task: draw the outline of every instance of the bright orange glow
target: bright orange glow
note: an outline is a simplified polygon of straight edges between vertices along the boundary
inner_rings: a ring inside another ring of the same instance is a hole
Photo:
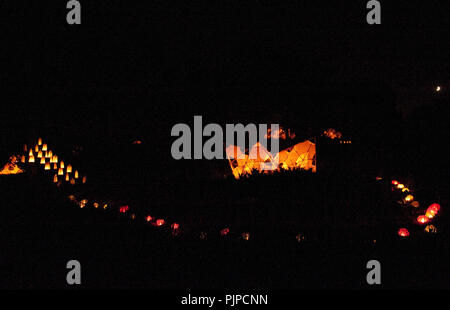
[[[72,167],[69,163],[69,166],[68,164],[66,170],[67,168],[66,172],[67,170],[67,173],[71,173],[72,171]]]
[[[38,158],[42,158],[43,156],[43,155],[42,151],[39,151],[37,156]]]
[[[35,147],[35,151],[36,153],[39,152],[39,147],[37,144]]]
[[[409,235],[409,231],[405,228],[400,228],[398,231],[398,235],[402,237],[408,237]]]
[[[82,199],[79,204],[80,208],[83,208],[87,205],[88,201],[87,199]]]
[[[61,161],[60,164],[60,168],[64,169],[65,168],[64,161]]]
[[[77,169],[74,174],[74,178],[77,179],[79,178],[79,175]]]
[[[250,175],[255,171],[258,173],[268,173],[274,171],[279,171],[282,169],[289,170],[300,169],[316,171],[315,155],[316,153],[315,144],[307,140],[281,151],[274,156],[259,142],[254,145],[250,150],[248,155],[243,153],[239,147],[230,144],[226,149],[227,157],[229,161],[230,167],[235,178],[238,179],[243,175]]]
[[[179,229],[179,226],[181,226],[177,223],[173,223],[171,226],[172,229],[175,230]]]
[[[83,176],[82,181],[83,184],[85,184],[87,180],[87,177],[85,176]]]
[[[437,204],[432,204],[427,208],[426,215],[429,218],[433,218],[439,212],[440,206]]]
[[[69,178],[69,174],[66,173],[65,180],[65,181],[69,181],[70,179]]]
[[[40,164],[45,164],[45,159],[43,156],[40,161]]]
[[[59,168],[58,173],[58,175],[64,175],[64,172],[62,168]]]
[[[163,219],[157,219],[156,221],[156,225],[159,226],[161,226],[165,224],[165,220]]]
[[[28,154],[29,156],[33,156],[33,151],[30,149]]]
[[[146,221],[149,222],[153,220],[153,219],[151,215],[147,215],[146,217]]]
[[[429,222],[429,218],[424,215],[421,215],[417,217],[417,222],[421,224],[425,224]]]
[[[47,144],[43,144],[42,149],[42,151],[47,151],[48,149]]]
[[[425,216],[430,219],[432,219],[435,215],[434,211],[428,210],[427,209]]]
[[[394,180],[390,183],[392,183],[392,185],[396,186],[400,183],[398,181]]]
[[[45,168],[43,169],[47,170],[51,170],[51,168],[50,163],[45,163]]]
[[[397,187],[398,189],[402,189],[406,186],[403,184],[398,184]]]
[[[0,168],[0,175],[4,175],[19,174],[25,172],[17,166],[17,160],[16,156],[11,156],[9,159],[9,160],[1,170]]]
[[[323,132],[323,136],[325,136],[331,139],[341,139],[342,137],[342,133],[332,128],[329,128],[329,129]]]
[[[243,232],[241,235],[241,236],[243,239],[244,240],[248,241],[250,237],[250,233],[247,232]]]
[[[35,160],[34,156],[30,156],[29,159],[28,163],[29,162],[30,163],[34,163],[35,161]]]
[[[57,183],[58,181],[57,174],[55,174],[53,178],[53,183]]]
[[[95,202],[94,205],[93,203],[94,208],[98,208],[99,206],[99,204]]]
[[[42,145],[42,138],[38,138],[38,144],[39,146]]]
[[[58,167],[56,163],[53,164],[53,169],[56,170],[58,169]]]
[[[413,201],[414,197],[415,196],[409,195],[408,194],[405,198],[406,203],[407,202],[409,202]]]

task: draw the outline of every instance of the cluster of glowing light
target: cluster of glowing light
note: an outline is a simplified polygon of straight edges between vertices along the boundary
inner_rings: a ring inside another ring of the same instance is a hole
[[[151,222],[153,219],[154,218],[150,215],[147,215],[145,219],[146,219],[147,222]]]
[[[121,213],[125,213],[129,210],[129,206],[127,205],[125,206],[123,206],[119,207],[119,212]]]
[[[172,229],[174,230],[178,230],[180,226],[178,223],[173,223],[171,226]]]
[[[329,130],[324,131],[322,135],[333,140],[334,139],[341,139],[342,137],[342,133],[332,128],[327,129]]]
[[[87,199],[82,199],[79,203],[80,208],[83,208],[87,205],[88,201]]]
[[[405,187],[405,185],[403,184],[398,184],[397,187],[399,189],[404,189]]]
[[[287,138],[292,139],[294,139],[296,135],[295,134],[291,129],[288,129],[286,130],[280,126],[278,130],[279,131],[272,132],[270,127],[267,131],[267,132],[264,137],[266,139],[279,139],[286,140]]]
[[[156,222],[156,226],[163,226],[165,224],[165,220],[163,219],[157,219]]]
[[[392,180],[391,184],[395,186],[396,186],[400,183],[396,180]]]
[[[398,235],[401,237],[408,237],[410,235],[409,231],[405,228],[400,228],[398,231]]]
[[[33,164],[36,160],[34,155],[36,152],[36,157],[40,159],[40,164],[44,165],[44,170],[57,170],[57,176],[61,176],[65,175],[64,180],[72,185],[75,185],[76,181],[74,180],[79,178],[79,172],[77,171],[72,175],[73,169],[71,165],[67,165],[66,171],[64,172],[65,165],[64,161],[59,162],[58,156],[54,154],[52,150],[49,149],[47,144],[42,142],[42,138],[39,138],[37,143],[34,148],[34,154],[31,146],[28,152],[28,162]],[[56,182],[54,177],[53,182],[60,186],[62,182],[59,182],[58,177],[56,177]],[[86,183],[86,178],[84,175],[82,182],[83,184]],[[24,145],[24,151],[27,151],[28,149],[27,145]],[[22,162],[25,163],[26,162],[26,158],[23,156]]]

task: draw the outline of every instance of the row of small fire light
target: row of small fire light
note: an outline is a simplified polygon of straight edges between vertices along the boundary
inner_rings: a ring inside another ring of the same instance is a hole
[[[167,225],[166,220],[160,218],[156,218],[150,215],[145,216],[145,221],[151,225],[157,227],[162,227]],[[88,199],[82,199],[81,201],[77,201],[75,196],[69,194],[69,200],[77,204],[81,208],[85,208],[88,204]],[[170,226],[172,235],[175,236],[179,235],[181,231],[179,223],[174,222]],[[118,207],[119,213],[125,214],[129,212],[131,208],[127,205]],[[230,229],[227,227],[220,230],[220,235],[224,237],[230,233]],[[240,235],[243,240],[250,240],[250,232],[244,232]],[[300,242],[305,240],[305,236],[301,234],[296,236],[296,241]],[[200,232],[200,239],[207,239],[207,232]],[[100,208],[100,204],[96,202],[92,206],[97,209]],[[132,220],[136,220],[136,216],[133,212],[130,217]],[[101,208],[105,210],[109,207],[108,204],[104,204]]]
[[[416,220],[419,225],[424,225],[428,224],[425,228],[424,231],[428,233],[437,233],[437,229],[433,224],[429,224],[433,219],[438,213],[440,209],[440,204],[434,203],[429,206],[424,214],[418,216]],[[404,202],[410,205],[415,208],[419,208],[419,202],[415,200],[413,195],[409,194],[410,190],[402,184],[395,180],[392,180],[391,185],[392,183],[393,189],[400,190],[407,195],[404,198]],[[410,234],[409,230],[403,227],[398,230],[398,235],[401,237],[408,237]]]
[[[53,183],[61,184],[61,180],[58,179],[58,176],[64,176],[65,181],[70,182],[70,184],[75,185],[77,179],[79,179],[79,173],[76,169],[74,173],[72,167],[69,163],[66,167],[64,161],[59,161],[58,156],[53,153],[48,147],[47,144],[43,143],[41,138],[39,138],[38,141],[33,150],[33,148],[28,149],[28,146],[25,144],[23,148],[24,152],[28,152],[28,163],[35,163],[40,158],[40,164],[44,165],[44,170],[50,171],[51,170],[57,170],[57,173],[55,173],[53,179]],[[26,156],[22,154],[21,158],[21,162],[24,163],[26,162]],[[86,183],[86,176],[82,176],[82,184]],[[72,172],[74,177],[71,177]]]

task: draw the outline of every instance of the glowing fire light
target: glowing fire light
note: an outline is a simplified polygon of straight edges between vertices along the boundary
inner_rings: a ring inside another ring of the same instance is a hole
[[[172,229],[175,230],[179,229],[179,226],[181,226],[177,223],[173,223],[171,226]]]
[[[398,231],[398,235],[401,237],[408,237],[409,235],[409,231],[405,228],[400,228]]]
[[[405,201],[408,202],[413,201],[414,197],[412,195],[408,195],[405,197]]]
[[[146,221],[149,222],[153,220],[153,219],[151,215],[147,215],[146,217]]]
[[[440,205],[436,203],[434,203],[428,207],[428,209],[433,210],[434,210],[434,212],[438,213],[438,212],[440,209]]]
[[[424,215],[421,215],[417,217],[417,222],[421,224],[425,224],[429,222],[429,218],[428,217]]]
[[[157,219],[156,221],[156,225],[159,226],[160,226],[164,225],[165,221],[164,219]]]
[[[436,234],[437,232],[437,228],[433,225],[429,224],[431,225],[427,225],[424,230],[426,232],[432,234]]]
[[[400,183],[398,181],[394,180],[390,183],[392,183],[392,185],[396,186]]]

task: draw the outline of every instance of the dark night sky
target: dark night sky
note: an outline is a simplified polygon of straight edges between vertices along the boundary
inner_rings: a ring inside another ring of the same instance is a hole
[[[366,1],[357,1],[329,4],[325,2],[306,4],[302,1],[221,1],[202,5],[192,4],[169,5],[164,1],[131,3],[127,1],[82,2],[82,26],[70,26],[65,23],[65,1],[32,2],[2,1],[0,9],[3,35],[0,80],[5,87],[3,101],[32,120],[36,114],[42,119],[55,121],[62,113],[84,114],[83,119],[89,119],[109,108],[119,114],[125,109],[131,119],[128,125],[133,124],[133,116],[145,108],[153,123],[173,112],[185,111],[183,116],[210,111],[228,112],[225,108],[226,96],[219,103],[218,97],[228,93],[261,93],[248,99],[247,95],[230,98],[233,110],[245,105],[249,111],[258,109],[261,98],[272,98],[262,105],[272,107],[284,104],[284,95],[312,91],[318,93],[345,84],[348,92],[353,84],[357,93],[360,83],[386,83],[394,92],[398,108],[405,114],[436,96],[432,89],[438,84],[444,86],[443,97],[449,88],[449,34],[448,1],[396,1],[395,5],[382,0],[382,26],[370,26],[365,23]],[[307,104],[300,95],[297,99],[299,106]]]

